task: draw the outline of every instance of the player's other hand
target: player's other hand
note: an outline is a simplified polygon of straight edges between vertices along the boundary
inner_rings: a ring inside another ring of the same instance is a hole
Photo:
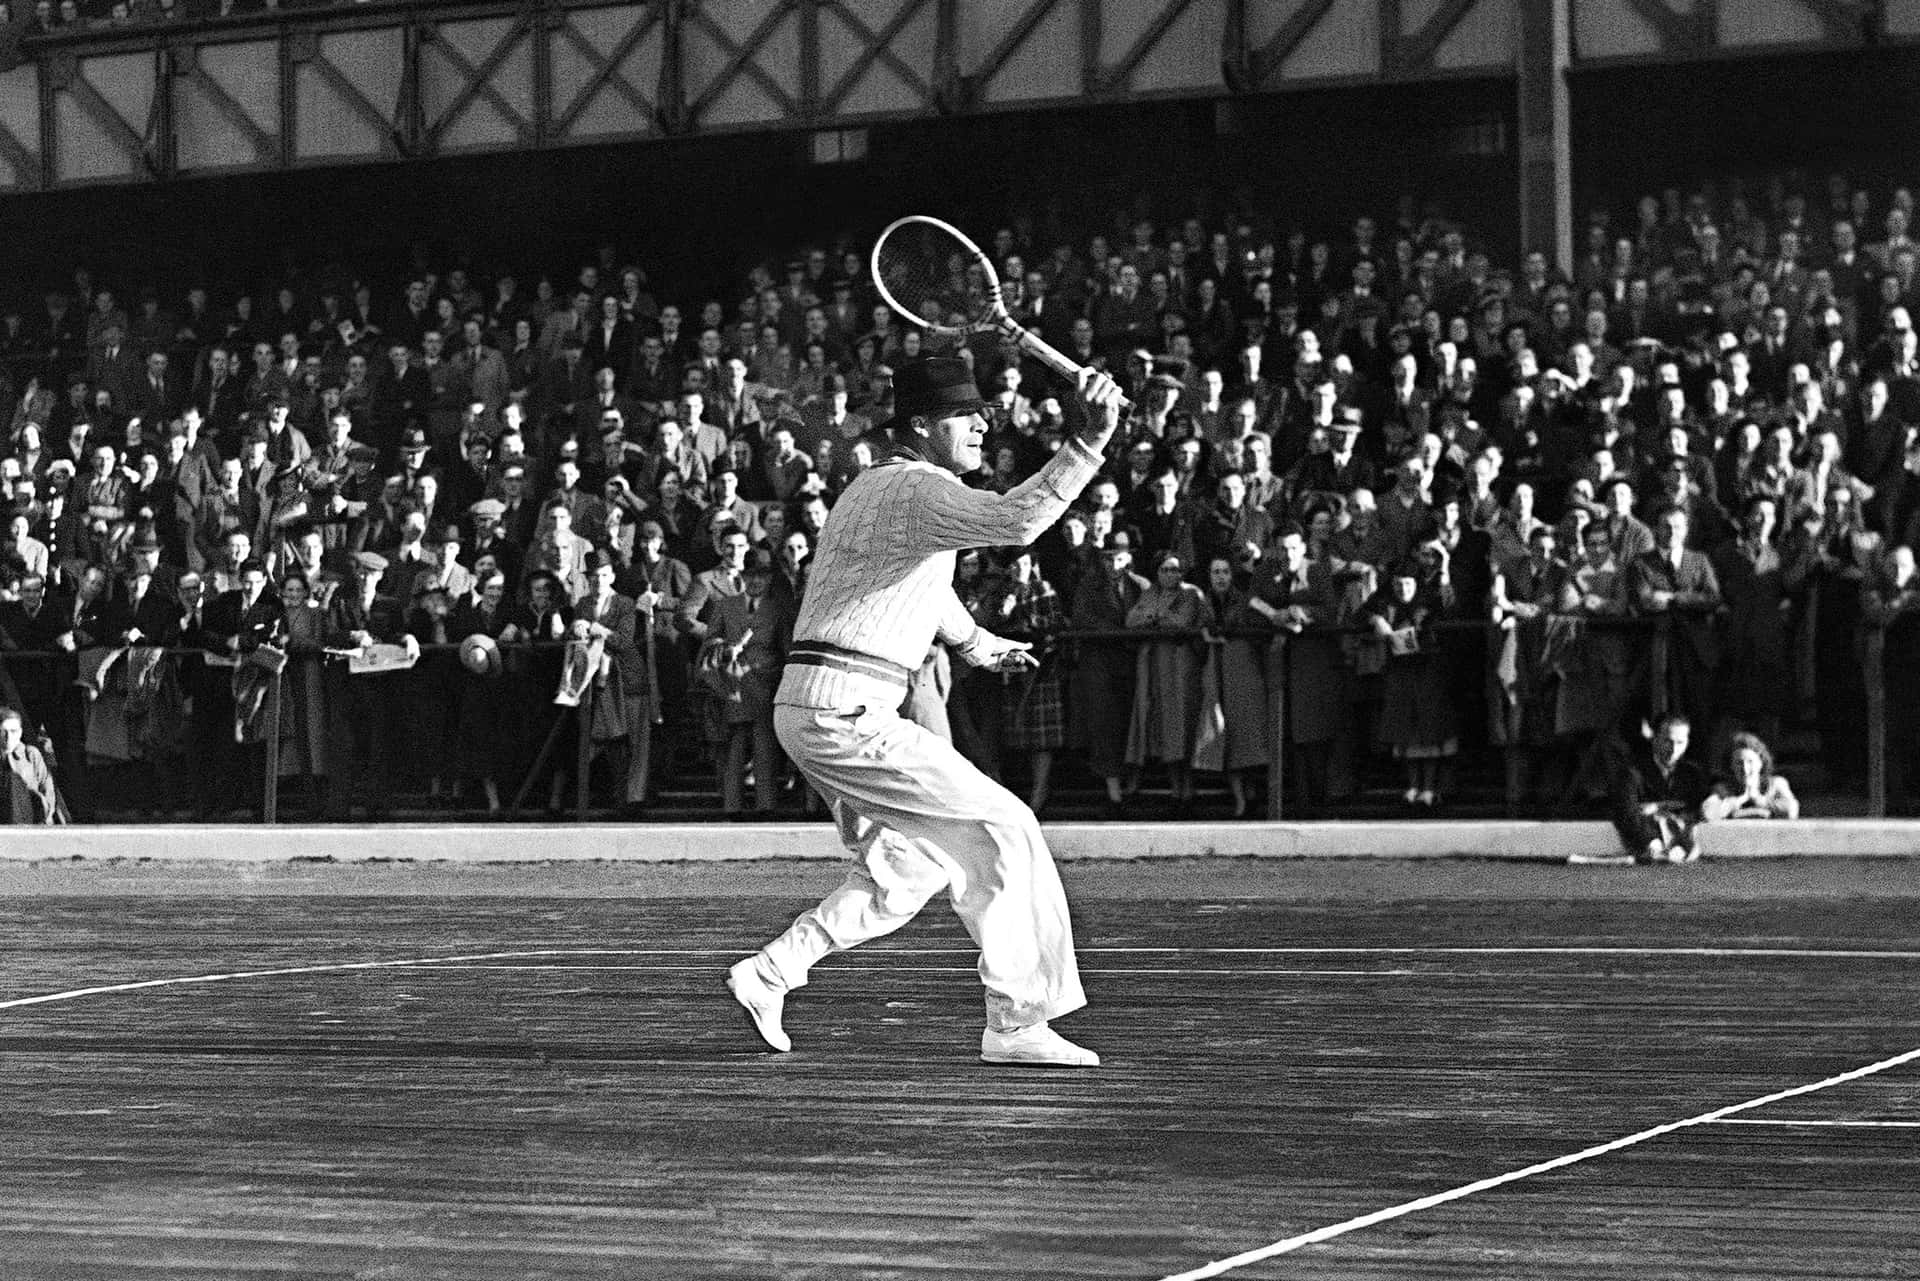
[[[1024,642],[1002,642],[1007,647],[999,653],[992,664],[992,669],[1003,674],[1038,669],[1038,661],[1031,652],[1031,646]]]
[[[1077,391],[1088,411],[1087,438],[1104,440],[1116,429],[1127,401],[1115,380],[1105,372],[1083,368],[1076,378]]]

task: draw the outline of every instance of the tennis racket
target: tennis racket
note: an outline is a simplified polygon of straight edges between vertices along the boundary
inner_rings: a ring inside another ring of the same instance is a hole
[[[1008,310],[999,278],[990,258],[964,234],[944,221],[914,214],[893,222],[880,234],[871,254],[871,274],[882,298],[892,310],[932,338],[956,345],[973,333],[993,333],[1012,339],[1026,354],[1073,382],[1084,367],[1018,323]],[[1123,398],[1122,411],[1132,407]]]

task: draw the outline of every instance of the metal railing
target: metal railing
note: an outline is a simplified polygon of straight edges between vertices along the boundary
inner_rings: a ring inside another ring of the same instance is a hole
[[[1216,629],[1055,629],[1042,637],[1053,644],[1203,642],[1217,639],[1264,643],[1263,668],[1267,697],[1267,818],[1285,818],[1289,752],[1289,648],[1301,638],[1371,637],[1367,627],[1350,625],[1311,627],[1298,634],[1266,628]],[[1868,816],[1884,817],[1888,803],[1887,773],[1886,622],[1872,617],[1863,620],[1858,634],[1865,689]],[[561,745],[559,739],[570,719],[574,726],[574,810],[583,821],[591,815],[588,773],[595,749],[592,731],[594,684],[589,680],[572,715],[558,717],[506,811],[517,812]],[[1641,680],[1653,716],[1667,711],[1668,672],[1673,641],[1673,621],[1668,615],[1648,617],[1580,618],[1583,625],[1598,630],[1623,631],[1644,639],[1644,674]],[[274,673],[265,702],[263,822],[277,823],[284,672]],[[16,663],[74,661],[76,654],[58,650],[0,650],[0,698],[14,706],[23,705],[9,669]],[[1510,814],[1523,806],[1521,761],[1527,745],[1501,744],[1505,767],[1505,804]],[[1479,632],[1497,642],[1501,626],[1489,620],[1449,619],[1433,621],[1426,630],[1441,635]],[[564,641],[499,642],[501,657],[564,649]],[[458,643],[421,643],[421,655],[457,652]],[[164,652],[174,656],[208,656],[208,651],[175,645]],[[401,671],[396,686],[412,672]],[[347,679],[395,679],[391,676]],[[214,655],[229,662],[233,655]]]

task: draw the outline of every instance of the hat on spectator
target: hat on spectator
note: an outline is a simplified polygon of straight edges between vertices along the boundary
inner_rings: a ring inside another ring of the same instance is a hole
[[[749,552],[744,567],[745,573],[772,573],[774,566],[773,554],[769,550],[762,548],[755,548]]]
[[[594,549],[587,554],[584,560],[584,568],[587,573],[594,573],[603,568],[618,568],[610,552],[603,549]]]
[[[403,434],[400,446],[401,452],[412,452],[425,451],[430,447],[425,432],[418,428],[410,428]]]
[[[1333,431],[1343,433],[1359,433],[1362,429],[1363,410],[1357,405],[1347,405],[1337,409],[1331,426]]]
[[[458,543],[463,542],[462,534],[457,522],[449,521],[437,524],[431,532],[431,543],[438,545],[443,545],[449,542]]]
[[[46,467],[46,472],[49,476],[58,470],[70,476],[76,474],[76,466],[71,460],[62,458],[49,462]]]
[[[361,573],[382,573],[388,568],[388,560],[383,556],[375,552],[363,551],[355,554],[354,559],[355,566]]]
[[[150,528],[143,528],[135,534],[128,545],[130,550],[139,551],[160,551],[160,543],[154,530]]]
[[[463,667],[470,672],[483,677],[497,677],[502,669],[501,656],[494,639],[482,633],[468,635],[459,645],[459,658]]]
[[[1148,386],[1179,392],[1184,391],[1184,384],[1178,377],[1166,372],[1156,372],[1148,380]]]
[[[269,408],[288,408],[291,404],[291,399],[287,392],[283,389],[269,393],[265,399],[265,405]]]
[[[506,508],[504,503],[496,499],[486,498],[471,504],[468,510],[471,515],[483,517],[500,518],[505,514]]]
[[[359,442],[355,442],[347,447],[347,456],[350,462],[358,463],[362,462],[369,463],[377,461],[379,451],[373,446]]]
[[[271,436],[265,425],[260,423],[255,423],[249,430],[246,437],[247,443],[267,443],[271,442]]]
[[[1130,551],[1134,549],[1135,541],[1131,531],[1125,528],[1116,528],[1109,533],[1106,542],[1105,550],[1110,551],[1121,550]]]
[[[79,371],[75,371],[67,377],[67,386],[70,388],[77,386],[84,386],[88,384],[88,379],[84,372]]]
[[[903,363],[896,379],[893,416],[882,426],[885,431],[899,431],[914,417],[941,418],[978,412],[985,405],[973,375],[963,360],[951,357],[927,357]]]

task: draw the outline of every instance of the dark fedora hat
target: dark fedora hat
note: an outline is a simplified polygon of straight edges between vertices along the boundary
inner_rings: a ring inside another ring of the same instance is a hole
[[[894,378],[894,414],[882,427],[888,431],[899,431],[915,416],[935,419],[978,412],[985,404],[972,374],[965,362],[957,358],[936,356],[907,361],[897,368]]]

